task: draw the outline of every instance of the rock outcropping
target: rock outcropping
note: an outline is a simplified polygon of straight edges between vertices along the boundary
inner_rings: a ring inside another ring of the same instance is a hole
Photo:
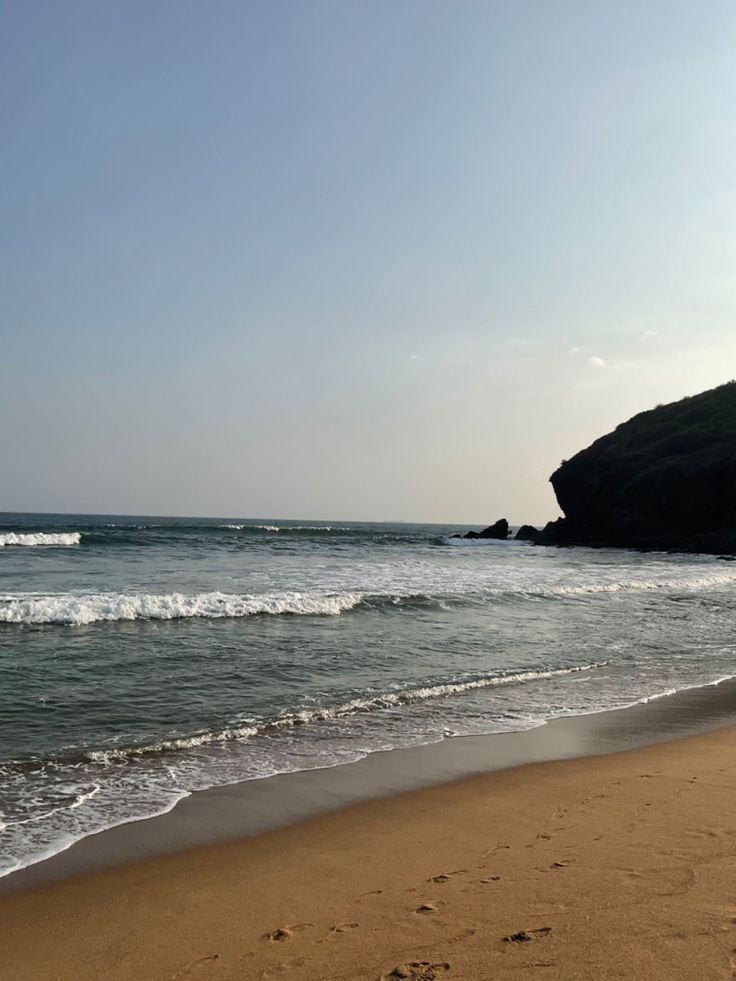
[[[560,466],[550,478],[564,517],[547,525],[541,537],[543,544],[586,544],[718,553],[736,551],[736,380],[715,389],[637,415]]]
[[[472,531],[467,533],[465,537],[468,538],[493,539],[503,540],[507,539],[509,530],[509,524],[506,518],[501,518],[492,525],[477,533]]]
[[[519,528],[514,536],[515,540],[526,541],[537,543],[542,539],[542,532],[535,527],[527,524],[524,524]]]
[[[502,518],[480,532],[473,531],[469,531],[463,535],[458,534],[449,536],[453,538],[478,539],[489,539],[506,540],[508,536],[509,526],[507,519]]]

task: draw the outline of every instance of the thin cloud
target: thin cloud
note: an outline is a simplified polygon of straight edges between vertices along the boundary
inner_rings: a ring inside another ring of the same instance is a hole
[[[595,355],[588,358],[587,363],[591,368],[598,369],[605,368],[607,364],[605,360],[601,357]]]

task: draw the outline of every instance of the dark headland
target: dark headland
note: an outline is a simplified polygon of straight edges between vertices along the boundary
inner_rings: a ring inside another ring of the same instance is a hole
[[[542,544],[604,546],[734,555],[736,551],[736,380],[706,392],[638,414],[563,463],[550,477],[563,516],[540,531],[525,524],[515,537]],[[470,533],[464,537],[502,538],[503,519],[481,533]]]

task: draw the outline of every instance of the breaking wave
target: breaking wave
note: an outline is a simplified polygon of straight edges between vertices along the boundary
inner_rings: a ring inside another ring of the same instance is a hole
[[[538,595],[564,596],[579,595],[592,595],[600,593],[613,593],[625,591],[641,591],[645,592],[662,590],[685,591],[696,591],[700,589],[717,588],[736,583],[736,574],[727,572],[686,577],[645,580],[625,580],[606,583],[594,583],[575,586],[559,586],[546,590],[539,590]]]
[[[260,531],[270,533],[282,533],[314,532],[335,533],[348,532],[356,534],[360,533],[361,529],[353,527],[329,525],[289,525],[242,523],[229,523],[215,526],[216,528],[243,531]]]
[[[68,594],[15,598],[6,594],[0,598],[0,623],[27,624],[52,624],[76,626],[102,621],[167,620],[186,618],[235,618],[266,614],[319,615],[337,615],[358,605],[364,598],[359,594],[268,593],[256,595],[209,592],[189,595],[179,593],[165,594],[96,594],[80,595]]]
[[[10,546],[43,547],[72,546],[80,544],[81,533],[76,532],[68,533],[0,533],[0,547]]]
[[[504,547],[527,546],[529,542],[517,540],[513,538],[502,539],[498,538],[468,538],[457,536],[444,536],[440,540],[444,545],[465,547],[488,546],[499,546]]]
[[[167,739],[145,744],[82,751],[78,755],[18,763],[23,769],[38,768],[48,763],[113,763],[171,751],[181,751],[241,740],[316,723],[342,719],[360,714],[396,708],[497,686],[520,684],[586,672],[607,666],[608,662],[604,661],[558,669],[521,671],[490,675],[397,691],[387,691],[351,700],[341,704],[293,712],[263,722],[250,721],[231,725],[222,729]]]
[[[311,532],[338,533],[343,532],[358,533],[360,529],[344,526],[320,525],[289,525],[283,526],[267,524],[250,525],[240,526],[243,527],[248,527],[272,533],[291,532],[302,532],[304,531]]]
[[[548,582],[511,582],[470,591],[458,591],[373,593],[365,591],[323,592],[271,592],[255,594],[236,594],[220,592],[154,594],[116,593],[64,594],[8,593],[0,594],[0,624],[53,624],[67,626],[80,626],[103,621],[168,620],[192,618],[220,619],[267,615],[337,616],[360,607],[371,609],[443,609],[492,601],[503,602],[519,599],[560,599],[626,592],[670,591],[687,593],[735,585],[736,570],[677,578],[616,580],[607,582],[559,585]]]

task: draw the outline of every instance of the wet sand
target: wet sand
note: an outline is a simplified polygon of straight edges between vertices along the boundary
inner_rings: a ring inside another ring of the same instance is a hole
[[[433,745],[373,754],[355,763],[244,782],[194,793],[165,815],[123,825],[88,837],[50,859],[0,879],[0,894],[35,887],[62,879],[207,844],[239,839],[292,824],[320,813],[465,777],[535,762],[604,754],[698,733],[736,722],[736,680],[695,688],[616,711],[558,719],[533,730],[444,740]]]
[[[736,728],[722,727],[736,719],[736,685],[724,684],[625,710],[557,722],[523,734],[449,740],[432,747],[376,755],[356,764],[194,795],[163,818],[132,824],[86,840],[55,859],[7,878],[0,906],[0,977],[11,979],[113,979],[243,979],[514,978],[736,978]],[[246,838],[253,830],[302,818],[293,824]],[[493,771],[440,783],[471,769]],[[554,762],[514,764],[552,756],[571,757]]]

